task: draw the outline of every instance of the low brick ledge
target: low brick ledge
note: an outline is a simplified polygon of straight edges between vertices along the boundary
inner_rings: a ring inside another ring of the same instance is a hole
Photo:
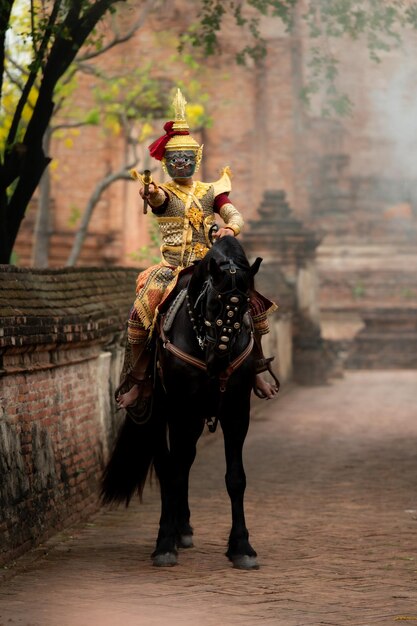
[[[135,295],[135,283],[138,272],[137,268],[96,268],[92,267],[49,269],[29,269],[0,264],[0,373],[30,368],[28,360],[18,356],[48,351],[53,355],[49,358],[31,356],[32,367],[51,367],[64,359],[56,354],[70,349],[78,352],[78,359],[84,345],[105,344],[125,332],[127,318]]]

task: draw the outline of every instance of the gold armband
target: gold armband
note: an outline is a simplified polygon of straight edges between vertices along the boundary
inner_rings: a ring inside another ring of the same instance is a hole
[[[234,234],[234,236],[237,236],[241,231],[240,227],[236,224],[225,224],[224,228],[227,228],[232,230]]]
[[[219,210],[219,214],[223,221],[226,227],[230,228],[236,236],[240,233],[244,223],[243,219],[241,215],[234,205],[227,201]]]

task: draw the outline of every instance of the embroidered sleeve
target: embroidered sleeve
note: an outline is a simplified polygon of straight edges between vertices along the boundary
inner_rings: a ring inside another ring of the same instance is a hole
[[[235,235],[235,236],[239,234],[244,224],[244,221],[239,211],[229,202],[223,204],[220,209],[219,212],[220,217],[222,218],[226,226],[232,229]]]
[[[168,202],[168,195],[166,191],[159,188],[158,191],[158,195],[156,199],[149,203],[151,207],[154,214],[160,215],[166,210]]]

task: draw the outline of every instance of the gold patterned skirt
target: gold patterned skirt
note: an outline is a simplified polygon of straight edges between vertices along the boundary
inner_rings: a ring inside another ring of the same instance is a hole
[[[150,337],[155,323],[158,307],[161,302],[172,290],[176,283],[178,272],[178,268],[167,265],[161,262],[148,268],[139,274],[136,283],[136,297],[130,315],[128,323],[128,337],[129,343],[140,343]]]

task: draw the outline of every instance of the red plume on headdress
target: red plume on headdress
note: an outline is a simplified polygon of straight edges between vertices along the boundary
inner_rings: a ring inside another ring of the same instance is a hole
[[[161,161],[164,156],[165,150],[166,145],[170,138],[177,135],[190,135],[188,130],[181,131],[177,130],[173,130],[174,121],[169,121],[164,124],[164,129],[167,133],[153,142],[149,147],[149,151],[151,156],[156,159]]]

